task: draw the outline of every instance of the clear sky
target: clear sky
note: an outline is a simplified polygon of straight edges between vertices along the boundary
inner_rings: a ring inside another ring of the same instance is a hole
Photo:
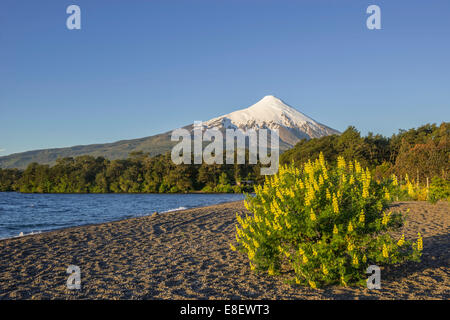
[[[200,120],[206,120],[251,105],[266,95],[273,94],[318,121],[339,130],[353,124],[364,134],[370,131],[386,135],[423,124],[450,120],[450,0],[336,1],[232,0],[171,0],[45,1],[1,0],[0,8],[0,155],[36,149],[108,142],[157,134]],[[81,7],[81,30],[67,30],[66,25],[66,7],[75,3]],[[366,9],[371,3],[381,7],[381,30],[368,30],[366,26]]]

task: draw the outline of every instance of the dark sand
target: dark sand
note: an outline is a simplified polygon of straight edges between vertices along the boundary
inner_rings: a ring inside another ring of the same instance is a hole
[[[249,269],[246,257],[229,249],[229,243],[234,240],[235,212],[245,212],[242,201],[220,205],[162,214],[156,217],[144,217],[103,224],[79,227],[0,241],[0,299],[253,299],[450,299],[450,232],[449,228],[450,212],[448,202],[443,202],[433,205],[423,202],[404,202],[395,204],[395,209],[405,211],[410,207],[409,222],[404,229],[406,236],[416,238],[418,230],[423,234],[424,248],[422,263],[414,263],[382,270],[382,290],[334,287],[315,290],[300,286],[289,286],[280,279],[253,273]],[[66,285],[67,275],[66,270],[69,265],[78,265],[81,269],[82,290],[67,290]]]

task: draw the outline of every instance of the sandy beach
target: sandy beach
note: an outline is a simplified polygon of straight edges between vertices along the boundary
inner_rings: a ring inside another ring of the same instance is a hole
[[[400,202],[393,205],[394,209],[406,212],[410,208],[407,224],[402,231],[408,237],[416,237],[419,230],[424,237],[424,247],[422,262],[382,269],[382,289],[330,287],[316,290],[300,286],[292,286],[284,283],[282,277],[275,278],[251,272],[245,256],[229,249],[229,242],[234,242],[235,212],[246,212],[242,202],[234,202],[224,204],[125,220],[108,223],[78,227],[0,241],[0,299],[450,299],[450,208],[446,201],[434,205],[424,202]],[[67,275],[66,270],[69,265],[78,265],[81,269],[81,290],[69,290],[66,286]]]

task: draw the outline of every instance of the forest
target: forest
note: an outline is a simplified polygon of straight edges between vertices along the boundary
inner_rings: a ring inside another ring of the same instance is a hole
[[[254,185],[264,183],[264,176],[259,175],[261,165],[229,165],[225,164],[175,165],[171,162],[170,153],[152,157],[142,152],[133,152],[127,159],[117,160],[109,160],[102,157],[84,156],[58,159],[54,166],[31,163],[25,170],[11,169],[0,169],[0,191],[14,191],[26,193],[168,193],[209,192],[230,193],[251,192]],[[340,154],[346,159],[355,159],[370,169],[376,179],[384,179],[394,174],[400,178],[409,176],[418,185],[425,185],[434,179],[448,185],[450,178],[450,123],[444,121],[441,125],[427,124],[415,129],[403,130],[389,137],[371,133],[363,137],[355,127],[350,126],[341,134],[301,141],[280,156],[280,165],[292,163],[296,166],[300,166],[309,159],[316,159],[322,151],[326,160],[333,163]]]

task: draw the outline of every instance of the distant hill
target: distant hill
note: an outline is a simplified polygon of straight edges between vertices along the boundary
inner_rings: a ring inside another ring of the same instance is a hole
[[[292,147],[302,139],[316,138],[339,133],[338,131],[319,123],[288,105],[274,96],[266,96],[255,104],[247,108],[203,122],[206,128],[216,127],[223,130],[230,128],[239,128],[245,130],[251,129],[258,130],[262,128],[278,129],[280,136],[280,150],[286,150]],[[73,146],[74,147],[46,149],[23,152],[0,157],[0,168],[17,168],[22,169],[32,162],[53,165],[58,158],[73,157],[84,155],[101,156],[112,160],[126,158],[131,152],[142,151],[148,153],[152,156],[168,152],[177,143],[170,140],[172,130],[162,134],[136,139],[119,141],[111,143]],[[183,128],[192,130],[192,124]]]
[[[131,152],[140,151],[148,152],[152,156],[164,153],[170,150],[177,143],[170,141],[170,132],[165,133],[143,138],[128,140],[123,140],[111,143],[101,144],[82,145],[70,147],[36,150],[13,154],[6,156],[0,158],[0,168],[17,168],[22,169],[32,162],[36,162],[42,164],[54,164],[57,158],[82,156],[80,155],[102,156],[112,160],[126,158]]]

